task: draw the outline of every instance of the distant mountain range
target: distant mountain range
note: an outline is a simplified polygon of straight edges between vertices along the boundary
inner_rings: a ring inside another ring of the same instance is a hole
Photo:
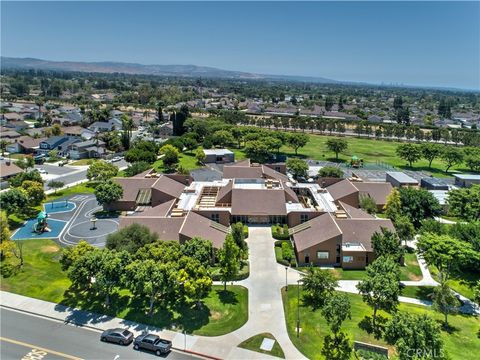
[[[1,56],[1,67],[4,69],[27,69],[48,70],[67,71],[134,74],[183,77],[193,77],[234,79],[257,80],[282,80],[308,82],[323,83],[340,83],[334,80],[320,77],[297,76],[287,75],[268,75],[237,71],[224,70],[212,67],[189,65],[146,65],[134,63],[112,62],[84,62],[62,61],[52,61],[33,58],[21,58],[5,57]]]

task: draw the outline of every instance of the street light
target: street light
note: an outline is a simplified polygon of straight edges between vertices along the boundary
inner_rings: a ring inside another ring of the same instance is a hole
[[[299,337],[300,325],[300,311],[299,307],[300,299],[300,284],[301,280],[297,280],[297,338]]]
[[[288,276],[287,278],[288,274],[288,268],[289,267],[285,266],[286,275],[285,280],[286,278],[286,292],[288,292]]]

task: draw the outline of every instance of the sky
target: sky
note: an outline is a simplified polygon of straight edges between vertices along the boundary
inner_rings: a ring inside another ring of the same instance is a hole
[[[480,89],[480,2],[211,2],[43,2],[1,1],[1,56],[28,57],[64,61],[114,61],[147,64],[190,64],[266,74],[317,76],[346,81]]]

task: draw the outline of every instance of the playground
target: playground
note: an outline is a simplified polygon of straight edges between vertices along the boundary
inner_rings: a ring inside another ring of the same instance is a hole
[[[118,218],[115,214],[111,215],[106,215],[101,212],[102,208],[97,204],[95,196],[91,194],[82,194],[67,197],[43,204],[44,211],[40,211],[36,218],[30,219],[23,224],[12,236],[12,240],[49,239],[57,240],[63,245],[75,245],[81,240],[85,240],[94,245],[99,247],[103,247],[105,243],[107,235],[118,230]]]

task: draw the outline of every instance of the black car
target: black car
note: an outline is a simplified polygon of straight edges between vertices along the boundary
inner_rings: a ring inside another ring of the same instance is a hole
[[[147,334],[149,333],[138,336],[134,341],[134,349],[136,350],[143,349],[155,352],[155,354],[159,356],[167,353],[171,350],[172,342],[167,340],[162,339],[158,336],[153,334]]]
[[[113,329],[109,329],[104,331],[101,335],[100,339],[104,342],[109,342],[116,343],[122,345],[126,345],[130,344],[133,340],[133,333],[125,329],[117,328]]]

